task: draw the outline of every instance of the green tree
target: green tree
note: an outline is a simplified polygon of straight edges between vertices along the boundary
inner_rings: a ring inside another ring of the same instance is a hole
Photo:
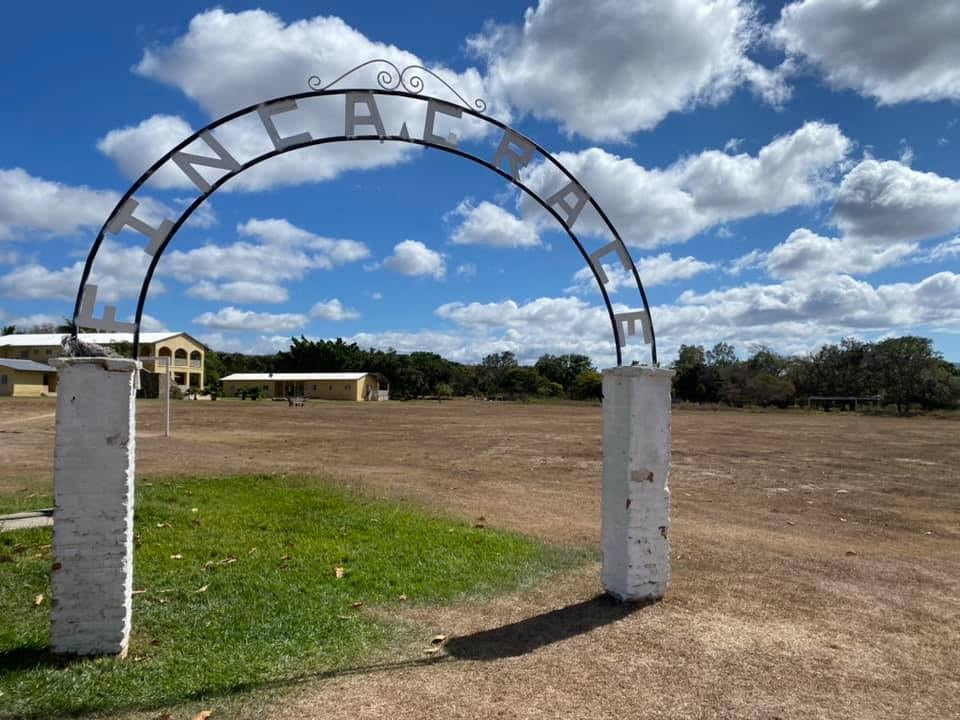
[[[596,370],[588,356],[577,354],[566,354],[558,356],[546,354],[538,359],[534,367],[539,374],[551,382],[561,385],[564,391],[568,392],[577,376],[583,371]]]
[[[876,344],[870,358],[871,369],[879,381],[885,400],[895,404],[899,414],[907,413],[911,404],[916,403],[929,407],[950,396],[952,392],[949,372],[945,374],[942,356],[934,351],[931,339],[913,336],[886,339]]]
[[[675,371],[673,382],[673,390],[675,397],[684,401],[697,402],[702,402],[708,399],[708,391],[704,381],[706,374],[706,361],[703,346],[681,345],[677,360],[672,364]]]
[[[518,363],[513,353],[509,351],[495,353],[485,356],[477,370],[478,376],[478,389],[487,396],[507,392],[504,386],[505,377],[508,370],[518,367]]]
[[[734,347],[726,342],[718,342],[712,349],[707,351],[705,355],[705,364],[710,367],[720,368],[729,367],[735,365],[738,361]]]
[[[570,390],[570,394],[573,399],[579,400],[602,399],[602,375],[598,372],[594,370],[585,370],[577,375],[573,382]]]
[[[17,329],[15,325],[8,325],[2,327],[2,332],[0,332],[0,335],[4,336],[14,334],[16,333]]]

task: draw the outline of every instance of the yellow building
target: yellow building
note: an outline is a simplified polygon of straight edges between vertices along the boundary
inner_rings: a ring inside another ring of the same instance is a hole
[[[37,397],[54,394],[56,389],[57,372],[55,368],[29,360],[0,358],[0,396],[33,396]]]
[[[205,385],[204,370],[205,346],[185,332],[145,332],[140,334],[140,359],[143,363],[144,369],[150,372],[162,372],[164,367],[169,366],[174,383],[184,388],[202,389]],[[10,358],[45,363],[51,358],[60,356],[63,334],[51,333],[47,334],[16,334],[0,336],[0,358]],[[80,333],[80,339],[107,347],[132,344],[133,333]]]
[[[299,397],[336,400],[363,401],[386,399],[387,390],[385,382],[381,383],[380,377],[375,373],[354,372],[352,373],[235,373],[222,378],[224,394],[230,397],[239,397],[242,392],[248,393],[256,389],[260,397]]]

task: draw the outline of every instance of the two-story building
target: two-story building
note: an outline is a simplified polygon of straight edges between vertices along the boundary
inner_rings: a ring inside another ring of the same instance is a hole
[[[146,371],[160,373],[168,367],[174,383],[185,389],[201,389],[205,386],[204,365],[206,347],[188,334],[183,332],[145,332],[140,335],[140,358]],[[60,356],[63,334],[46,333],[42,334],[16,334],[0,336],[0,358],[27,360],[45,364],[52,358]],[[112,348],[122,355],[131,355],[133,333],[81,333],[80,338],[85,341]]]

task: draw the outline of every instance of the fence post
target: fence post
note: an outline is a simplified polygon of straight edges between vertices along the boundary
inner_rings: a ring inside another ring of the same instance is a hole
[[[129,637],[132,605],[134,481],[135,460],[135,399],[137,374],[141,365],[138,361],[108,357],[75,357],[50,360],[59,369],[54,468],[54,491],[55,499],[52,585],[51,644],[54,653],[69,655],[126,655]]]
[[[623,601],[640,601],[663,598],[670,576],[670,564],[668,532],[670,524],[670,497],[669,484],[671,429],[671,387],[672,370],[641,366],[611,368],[603,371],[602,573],[603,586],[608,593]]]

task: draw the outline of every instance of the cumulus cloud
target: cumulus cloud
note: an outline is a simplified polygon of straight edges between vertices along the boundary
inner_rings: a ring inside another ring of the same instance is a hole
[[[507,248],[521,248],[539,246],[541,242],[536,225],[532,222],[518,218],[508,211],[487,201],[475,205],[464,199],[450,215],[463,220],[451,234],[451,243],[463,245],[473,244]]]
[[[207,328],[219,330],[242,330],[279,333],[292,332],[304,327],[310,319],[304,314],[292,313],[259,313],[230,306],[221,309],[216,312],[206,312],[193,319],[194,324]]]
[[[878,161],[868,157],[855,167],[843,178],[838,190],[831,220],[849,236],[878,242],[887,241],[903,242],[942,235],[960,228],[960,181],[930,173],[917,171],[897,161]]]
[[[786,5],[771,35],[786,51],[791,61],[809,64],[817,68],[835,88],[848,88],[874,98],[883,105],[917,100],[926,101],[960,99],[960,4],[940,0],[913,0],[906,2],[895,0],[833,0],[826,2],[815,0],[802,0]]]
[[[326,301],[321,301],[314,304],[310,311],[310,317],[316,319],[320,319],[332,321],[342,321],[360,318],[360,313],[355,309],[343,306],[339,299],[334,298]]]
[[[285,288],[277,284],[249,281],[237,281],[217,284],[209,281],[201,281],[188,288],[187,295],[205,300],[246,303],[279,303],[286,302],[290,296]]]
[[[374,58],[388,59],[400,67],[427,64],[419,57],[394,46],[372,41],[337,17],[317,17],[286,23],[279,17],[261,9],[234,13],[216,9],[195,15],[186,33],[168,44],[148,48],[134,70],[139,74],[178,88],[203,108],[212,118],[267,99],[307,90],[306,79],[315,74],[327,83],[353,67]],[[276,186],[328,180],[347,170],[388,166],[405,160],[419,152],[414,146],[398,143],[343,143],[299,150],[270,160],[247,171],[228,183],[224,189],[256,190]],[[100,141],[101,149],[116,161],[127,174],[136,177],[186,135],[187,122],[181,117],[155,116],[137,125],[110,132]],[[343,98],[320,98],[301,101],[298,111],[274,116],[279,130],[285,136],[309,131],[315,137],[342,135],[344,128]],[[233,121],[215,131],[218,139],[240,163],[246,161],[272,148],[258,119]],[[377,100],[389,134],[398,133],[405,122],[412,133],[424,126],[425,104],[397,98]],[[439,75],[468,98],[484,97],[483,79],[473,67],[460,73],[433,65]],[[173,167],[163,169],[156,183],[164,187],[194,187],[181,171]],[[377,87],[376,74],[387,66],[371,66],[350,77],[349,87]],[[456,123],[457,133],[464,139],[483,136],[485,124],[465,119]],[[187,151],[209,154],[201,141]],[[224,172],[199,170],[209,181]],[[426,88],[439,94],[446,92],[440,85]]]
[[[577,0],[541,0],[536,8],[527,9],[522,27],[494,24],[468,41],[468,47],[488,61],[488,82],[493,91],[521,111],[559,122],[564,130],[594,140],[623,140],[633,132],[654,128],[667,114],[726,100],[738,86],[748,85],[773,102],[784,100],[789,93],[776,74],[753,62],[746,54],[761,32],[752,3],[741,0],[673,0],[608,0],[602,3],[588,3]]]
[[[900,242],[878,246],[855,240],[824,237],[806,228],[799,228],[791,233],[784,242],[774,247],[765,257],[764,264],[771,276],[778,278],[787,278],[800,275],[813,276],[829,275],[833,273],[845,273],[853,275],[867,275],[888,266],[898,264],[917,250],[916,243]]]
[[[311,271],[319,269],[326,270],[367,257],[370,253],[365,244],[349,239],[333,239],[318,235],[282,219],[251,219],[237,226],[238,235],[254,241],[243,240],[227,245],[207,244],[187,251],[175,250],[166,252],[158,266],[161,272],[192,282],[227,280],[235,284],[234,292],[247,294],[244,290],[250,286],[237,283],[262,283],[265,276],[273,280],[273,285],[280,281],[299,280]],[[198,293],[214,292],[213,286],[206,285],[194,291]],[[275,290],[267,297],[279,297],[279,292]],[[238,294],[234,301],[244,302]]]
[[[383,264],[386,268],[398,273],[411,276],[431,276],[438,280],[444,279],[446,272],[446,265],[443,256],[439,253],[429,248],[423,242],[412,240],[405,240],[395,245],[393,254],[384,259]]]
[[[105,239],[92,270],[89,282],[98,286],[97,302],[115,302],[120,299],[136,297],[139,293],[145,272],[150,259],[141,247],[124,246],[109,239]],[[78,289],[84,261],[76,261],[70,265],[57,268],[50,268],[38,263],[30,263],[15,268],[0,277],[0,297],[27,299],[74,300]],[[150,291],[155,294],[164,292],[163,282],[153,280]]]
[[[777,213],[792,207],[813,204],[828,198],[833,190],[832,179],[852,146],[837,125],[809,122],[791,134],[776,138],[753,156],[743,153],[732,155],[715,149],[683,158],[665,168],[646,169],[631,158],[618,156],[596,147],[577,152],[558,152],[557,157],[580,181],[603,208],[628,244],[638,247],[651,248],[670,242],[682,242],[711,226],[759,214]],[[542,163],[525,170],[523,180],[540,193],[550,194],[562,185],[554,168]],[[588,206],[574,228],[579,231],[603,232],[599,217]],[[528,198],[521,198],[520,205],[526,217],[538,207]]]
[[[670,253],[662,253],[655,256],[644,257],[635,262],[641,281],[645,288],[653,287],[691,278],[699,274],[716,268],[715,264],[702,261],[690,256],[674,259]],[[636,284],[632,274],[620,264],[604,264],[603,268],[609,282],[605,286],[609,294],[613,294],[623,289],[636,289]],[[598,287],[590,266],[584,266],[573,275],[574,285],[567,288],[567,292],[579,294],[598,292]]]
[[[32,176],[21,168],[0,169],[0,239],[12,236],[17,229],[37,230],[50,233],[65,234],[101,225],[120,197],[114,192],[91,189],[85,186],[73,186]]]

